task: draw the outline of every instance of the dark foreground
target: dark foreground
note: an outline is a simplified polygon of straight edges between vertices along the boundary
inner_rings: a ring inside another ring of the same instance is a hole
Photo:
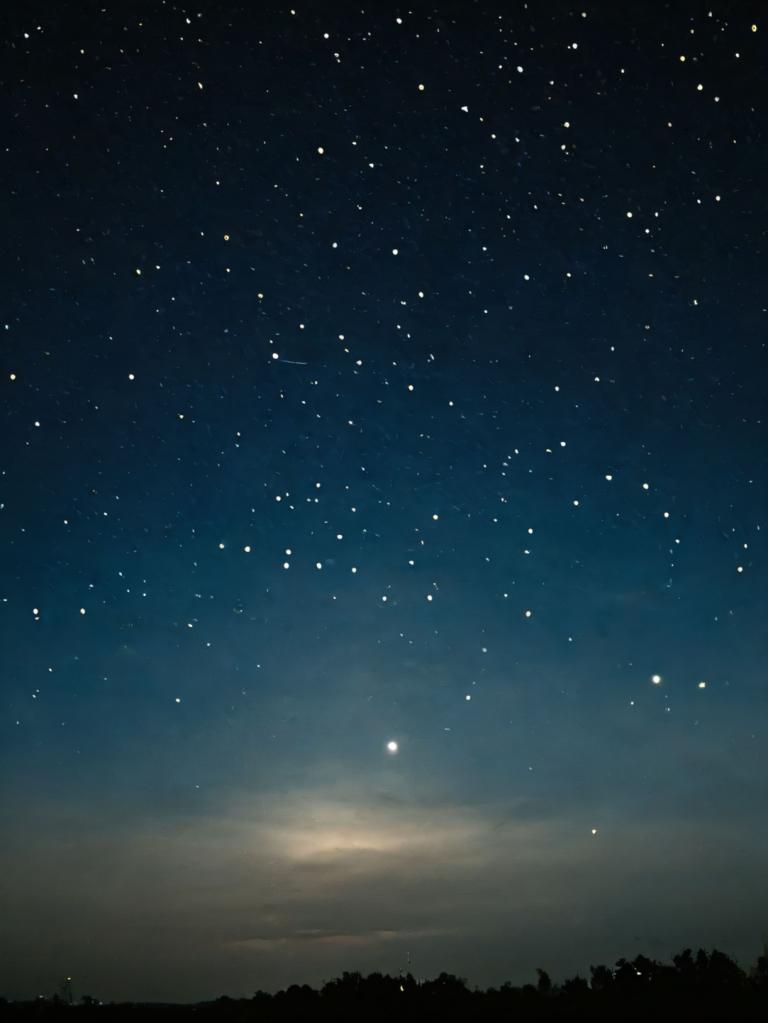
[[[137,1003],[105,1003],[86,994],[75,1002],[65,984],[60,995],[28,1002],[0,1002],[0,1020],[65,1020],[76,1023],[98,1019],[99,1023],[132,1023],[156,1017],[171,1023],[190,1020],[252,1021],[256,1023],[286,1023],[290,1021],[489,1020],[530,1021],[565,1020],[634,1021],[657,1019],[708,1021],[768,1021],[768,956],[763,955],[747,973],[724,953],[686,950],[667,964],[639,956],[632,961],[619,960],[614,968],[591,966],[589,980],[579,975],[554,985],[545,971],[539,969],[537,983],[516,987],[507,984],[484,991],[470,989],[462,979],[444,973],[434,980],[417,981],[410,975],[395,977],[378,974],[343,973],[342,977],[327,983],[320,990],[294,985],[273,995],[259,991],[250,999],[235,999],[224,996],[214,1001],[187,1005],[160,1005]]]

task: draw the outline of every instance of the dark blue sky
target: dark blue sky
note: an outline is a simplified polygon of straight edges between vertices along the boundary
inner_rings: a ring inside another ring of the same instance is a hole
[[[3,13],[0,544],[2,889],[0,992],[13,997],[52,991],[62,976],[101,998],[189,999],[325,979],[347,968],[457,972],[480,984],[527,980],[539,964],[557,976],[638,952],[665,958],[686,945],[716,945],[750,963],[768,927],[766,584],[765,40],[768,29],[748,4],[449,4],[408,9],[30,2]]]

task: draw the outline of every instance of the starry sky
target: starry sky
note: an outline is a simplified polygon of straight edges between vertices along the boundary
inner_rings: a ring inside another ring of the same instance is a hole
[[[3,9],[0,360],[0,795],[5,825],[0,857],[0,992],[10,998],[51,992],[70,974],[76,996],[188,1000],[324,980],[346,969],[457,973],[478,984],[526,981],[540,965],[558,977],[640,952],[666,959],[686,945],[717,945],[749,965],[768,929],[766,486],[766,36],[756,4],[688,3],[327,5],[31,2]]]

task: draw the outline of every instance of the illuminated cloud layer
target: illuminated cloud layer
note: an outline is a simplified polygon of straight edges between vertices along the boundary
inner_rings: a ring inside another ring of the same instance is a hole
[[[48,809],[60,816],[62,837],[51,846],[35,839],[33,823],[24,847],[4,852],[4,877],[14,877],[5,924],[17,937],[11,953],[24,980],[45,986],[39,963],[53,961],[88,984],[89,973],[129,994],[125,964],[151,952],[152,968],[143,972],[146,997],[169,997],[192,963],[195,996],[213,996],[223,984],[234,993],[305,980],[318,982],[348,968],[402,970],[410,960],[420,976],[451,968],[480,983],[527,979],[544,959],[553,967],[573,971],[607,954],[617,931],[628,952],[639,946],[663,956],[673,951],[657,935],[673,933],[681,944],[712,932],[716,922],[743,912],[749,884],[761,876],[760,858],[745,851],[743,823],[724,830],[695,821],[648,821],[617,831],[591,829],[565,815],[540,819],[515,803],[469,806],[403,800],[358,788],[338,787],[255,798],[243,794],[207,816],[118,820],[104,807],[106,835],[94,828],[91,813]],[[734,856],[742,867],[738,881],[724,866]],[[759,934],[759,910],[753,909],[754,934]],[[20,894],[34,888],[34,900]],[[569,935],[581,935],[576,948]]]

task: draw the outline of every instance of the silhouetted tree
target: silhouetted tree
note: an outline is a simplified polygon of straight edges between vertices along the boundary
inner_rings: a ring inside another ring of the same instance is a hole
[[[591,982],[591,988],[595,991],[601,991],[609,989],[613,984],[613,972],[602,964],[597,966],[590,966]]]
[[[673,956],[673,963],[680,977],[686,980],[691,980],[695,976],[696,968],[690,948],[686,948],[683,952]]]
[[[470,990],[465,979],[444,972],[419,984],[410,974],[395,977],[377,972],[364,976],[357,971],[346,972],[317,989],[295,983],[273,995],[258,990],[250,1000],[225,997],[191,1006],[156,1006],[136,1004],[104,1005],[86,995],[74,1006],[59,996],[22,1003],[0,1002],[0,1023],[44,1023],[65,1018],[66,1023],[77,1023],[78,1014],[98,1015],[100,1023],[149,1023],[160,1017],[163,1023],[199,1023],[202,1014],[212,1023],[340,1023],[392,1023],[452,1023],[546,1023],[569,1020],[633,1022],[655,1018],[731,1023],[768,1020],[768,955],[761,955],[748,973],[720,950],[685,949],[666,964],[639,954],[633,960],[619,959],[613,968],[602,965],[590,966],[590,982],[578,975],[555,985],[544,968],[537,969],[538,983],[515,987],[507,982],[497,989]]]
[[[583,998],[584,996],[589,994],[589,985],[586,979],[577,974],[573,977],[565,980],[560,987],[560,991],[566,996]]]
[[[768,955],[760,955],[751,972],[751,979],[759,989],[766,989],[768,992]]]
[[[741,969],[730,957],[714,948],[709,957],[706,968],[706,978],[708,986],[723,990],[741,987],[746,982],[746,975]]]

